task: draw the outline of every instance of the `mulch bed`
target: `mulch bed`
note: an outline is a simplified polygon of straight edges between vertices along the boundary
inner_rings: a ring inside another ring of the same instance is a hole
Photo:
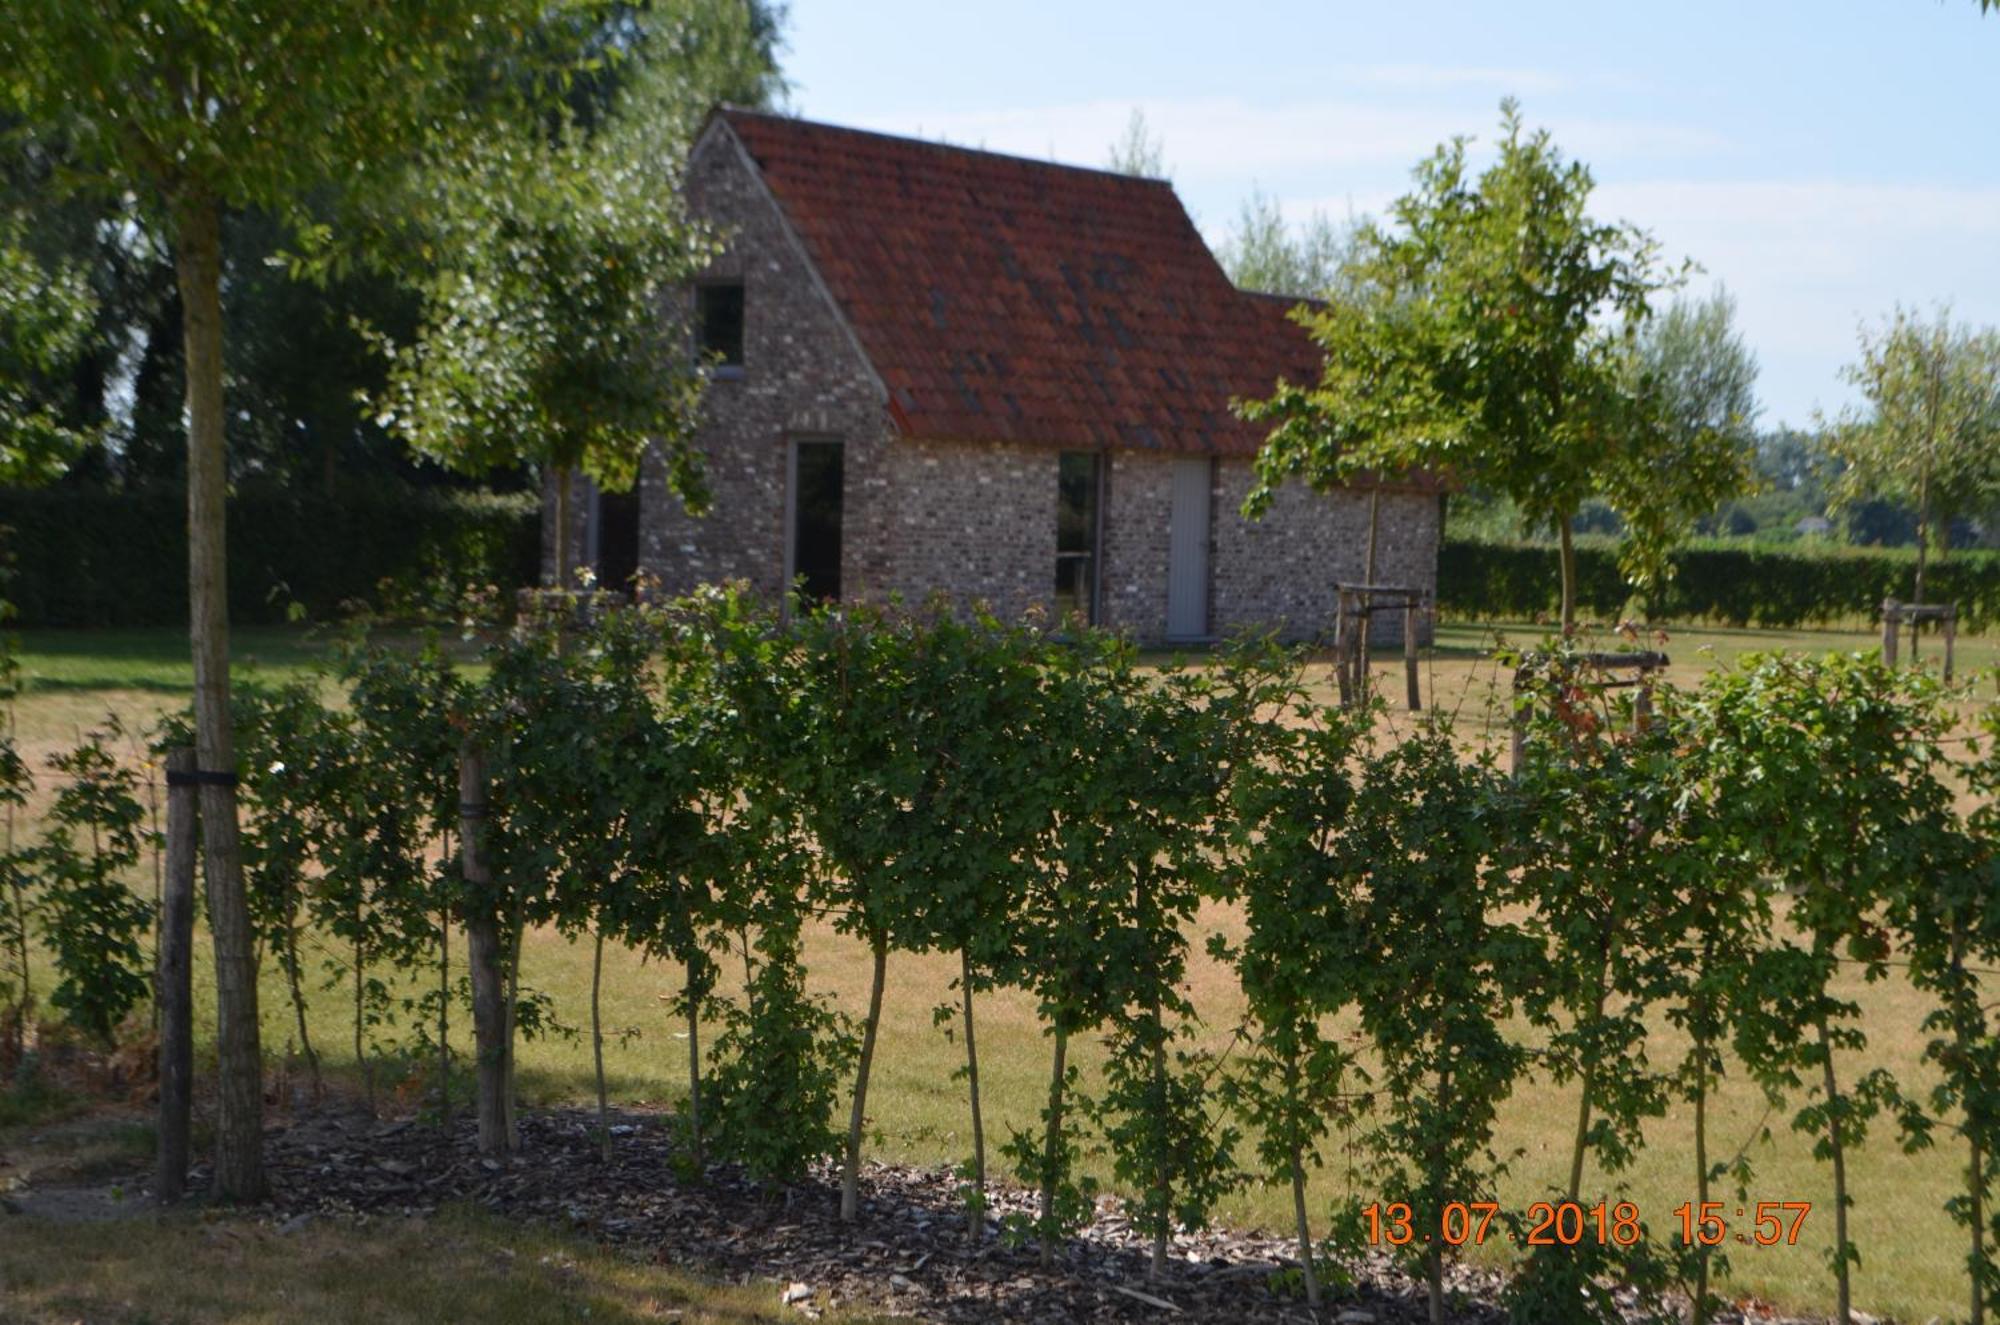
[[[1286,1239],[1220,1231],[1177,1237],[1164,1275],[1149,1279],[1149,1246],[1106,1198],[1091,1223],[1043,1272],[1035,1246],[1010,1247],[995,1231],[998,1216],[1029,1207],[1027,1192],[994,1191],[986,1238],[973,1247],[953,1176],[947,1170],[868,1164],[859,1219],[849,1226],[838,1222],[838,1175],[828,1168],[799,1185],[774,1190],[757,1186],[729,1166],[711,1166],[700,1181],[678,1179],[668,1120],[656,1115],[618,1115],[609,1160],[602,1155],[592,1114],[566,1110],[521,1118],[522,1154],[507,1161],[481,1159],[470,1120],[445,1134],[433,1125],[331,1110],[299,1117],[268,1135],[267,1155],[275,1196],[265,1216],[284,1230],[315,1220],[427,1215],[446,1205],[470,1205],[513,1219],[535,1220],[656,1261],[729,1281],[771,1281],[804,1320],[837,1305],[940,1322],[1105,1322],[1179,1320],[1254,1325],[1313,1321],[1301,1298],[1274,1291],[1272,1280],[1297,1264]],[[1354,1268],[1356,1284],[1333,1289],[1319,1320],[1327,1325],[1397,1325],[1428,1320],[1422,1288],[1380,1256]],[[1450,1319],[1468,1325],[1500,1323],[1498,1274],[1460,1265],[1447,1272],[1459,1304]],[[1725,1319],[1757,1325],[1805,1325],[1748,1306]]]

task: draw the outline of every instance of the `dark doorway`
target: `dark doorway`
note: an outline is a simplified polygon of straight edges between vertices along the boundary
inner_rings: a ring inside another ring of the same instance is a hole
[[[1102,478],[1101,456],[1094,452],[1064,452],[1059,455],[1055,604],[1057,617],[1088,625],[1098,623],[1099,544]]]
[[[636,489],[623,493],[600,492],[597,514],[597,570],[599,587],[628,592],[638,568],[639,520],[638,516],[639,498]]]
[[[805,605],[839,599],[841,592],[841,565],[844,477],[844,446],[838,441],[802,441],[794,444],[793,463],[791,546],[791,576]]]

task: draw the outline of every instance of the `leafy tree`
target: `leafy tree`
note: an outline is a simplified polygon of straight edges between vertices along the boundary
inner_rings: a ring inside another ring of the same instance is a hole
[[[1325,1015],[1347,1005],[1353,996],[1345,865],[1337,846],[1355,796],[1351,763],[1373,711],[1311,704],[1296,679],[1272,687],[1261,715],[1246,718],[1256,755],[1243,761],[1230,785],[1228,894],[1243,905],[1247,934],[1234,949],[1220,935],[1211,940],[1211,953],[1232,963],[1246,999],[1247,1016],[1237,1035],[1247,1052],[1224,1086],[1224,1097],[1257,1140],[1257,1153],[1267,1173],[1289,1183],[1304,1288],[1310,1307],[1319,1308],[1323,1293],[1306,1199],[1309,1169],[1321,1163],[1320,1145],[1334,1124],[1352,1119],[1359,1101],[1346,1087],[1359,1074],[1345,1045],[1326,1028]]]
[[[1945,1202],[1947,1213],[1970,1235],[1967,1263],[1971,1325],[1983,1325],[1989,1309],[2000,1310],[2000,1268],[1987,1242],[1994,1229],[1992,1192],[2000,1177],[2000,1046],[1977,968],[2000,958],[2000,857],[1993,847],[2000,833],[2000,708],[1989,707],[1981,719],[1981,740],[1974,748],[1969,780],[1979,800],[1963,825],[1950,812],[1949,802],[1934,802],[1927,823],[1926,870],[1910,877],[1895,902],[1894,917],[1909,954],[1911,983],[1937,1000],[1924,1020],[1924,1059],[1937,1067],[1940,1079],[1930,1092],[1931,1118],[1906,1117],[1907,1144],[1913,1149],[1930,1144],[1932,1120],[1951,1119],[1968,1152],[1963,1191]]]
[[[1754,394],[1759,364],[1734,324],[1736,301],[1720,284],[1705,298],[1678,296],[1643,324],[1635,346],[1631,368],[1642,383],[1650,379],[1672,420],[1690,441],[1704,434],[1731,439],[1744,449],[1755,446],[1755,424],[1761,409]]]
[[[42,870],[41,922],[59,977],[49,999],[72,1023],[106,1045],[113,1043],[118,1026],[151,992],[140,942],[152,922],[152,909],[131,891],[122,875],[140,860],[145,812],[133,793],[138,774],[119,763],[106,744],[120,734],[115,722],[90,733],[79,747],[49,757],[49,767],[63,780],[49,812],[49,827],[36,859]]]
[[[1106,159],[1106,168],[1117,173],[1152,179],[1165,179],[1172,173],[1166,163],[1163,140],[1150,129],[1143,110],[1134,107],[1123,133],[1110,147]]]
[[[1662,575],[1672,539],[1742,483],[1742,459],[1733,442],[1704,431],[1691,437],[1675,425],[1659,388],[1629,372],[1634,341],[1656,295],[1673,283],[1660,269],[1652,240],[1633,227],[1597,222],[1586,211],[1594,181],[1586,167],[1563,159],[1546,132],[1526,133],[1516,104],[1504,102],[1497,161],[1474,179],[1465,138],[1454,139],[1416,169],[1416,189],[1392,205],[1389,222],[1360,226],[1340,290],[1327,306],[1295,314],[1326,355],[1317,385],[1280,384],[1272,398],[1243,404],[1245,416],[1272,426],[1245,511],[1259,513],[1287,478],[1330,489],[1373,471],[1434,470],[1508,496],[1532,527],[1554,529],[1563,547],[1563,627],[1575,627],[1576,579],[1571,523],[1587,497],[1603,495],[1629,526],[1620,560],[1629,578],[1642,587]]]
[[[1218,260],[1236,285],[1247,290],[1301,298],[1318,298],[1341,282],[1348,255],[1352,228],[1338,226],[1323,213],[1317,212],[1295,231],[1287,225],[1276,199],[1256,189],[1240,206],[1236,225],[1217,251]]]
[[[627,46],[606,52],[635,65],[600,116],[564,106],[552,126],[537,117],[443,140],[428,159],[409,203],[417,243],[428,258],[418,335],[407,343],[377,340],[390,367],[377,418],[424,455],[469,475],[531,463],[553,474],[556,585],[570,585],[572,476],[581,471],[612,492],[631,488],[648,447],[659,447],[671,488],[695,511],[707,504],[698,457],[689,440],[702,377],[686,350],[684,326],[666,315],[673,291],[698,275],[714,251],[706,233],[685,215],[679,183],[686,146],[719,91],[742,85],[760,55],[756,8],[733,0],[684,0],[634,24]]]
[[[1338,959],[1351,964],[1353,998],[1376,1061],[1371,1122],[1363,1136],[1374,1192],[1382,1203],[1405,1203],[1422,1231],[1437,1229],[1446,1202],[1488,1200],[1505,1162],[1492,1151],[1497,1111],[1528,1062],[1528,1050],[1501,1030],[1526,991],[1541,986],[1539,946],[1499,906],[1508,886],[1501,858],[1505,787],[1488,765],[1463,763],[1447,731],[1435,726],[1369,756],[1361,770],[1338,850],[1348,922]],[[1444,1239],[1440,1235],[1418,1246],[1433,1325],[1444,1322]]]
[[[68,263],[49,268],[27,249],[20,221],[0,215],[0,484],[25,485],[47,481],[61,473],[89,439],[86,433],[69,424],[48,400],[50,382],[68,371],[86,348],[92,331],[93,300],[80,270]]]
[[[931,608],[921,666],[913,667],[900,697],[911,713],[913,737],[926,769],[921,786],[905,810],[905,843],[897,859],[913,894],[926,897],[931,930],[922,945],[958,954],[957,1007],[948,1002],[934,1008],[934,1023],[963,1038],[965,1061],[957,1073],[967,1082],[972,1148],[963,1170],[970,1228],[975,1244],[984,1234],[986,1206],[986,1151],[974,1004],[978,992],[1022,981],[1025,955],[1013,941],[1012,915],[1029,877],[1028,848],[1046,828],[1051,809],[1033,771],[1038,765],[1035,718],[1041,668],[1051,643],[1020,622],[1004,622],[981,607],[965,618]]]
[[[1873,1117],[1906,1104],[1891,1073],[1879,1067],[1846,1084],[1838,1072],[1840,1055],[1866,1049],[1858,1004],[1836,992],[1833,979],[1843,959],[1855,964],[1870,983],[1886,977],[1891,947],[1886,925],[1897,897],[1929,876],[1927,829],[1942,793],[1940,740],[1951,726],[1935,682],[1918,673],[1891,671],[1869,654],[1806,659],[1771,654],[1705,677],[1703,701],[1711,721],[1707,759],[1720,786],[1754,832],[1750,846],[1792,896],[1787,919],[1800,940],[1777,936],[1755,956],[1744,984],[1757,996],[1739,1001],[1735,1041],[1738,1056],[1773,1097],[1804,1087],[1810,1100],[1793,1114],[1793,1130],[1816,1137],[1814,1153],[1832,1167],[1838,1321],[1851,1320],[1851,1268],[1861,1258],[1848,1233],[1847,1154],[1862,1142]]]
[[[131,194],[173,255],[184,323],[189,458],[191,630],[196,676],[196,742],[200,768],[219,776],[201,788],[210,921],[216,944],[220,1078],[215,1190],[227,1200],[255,1199],[263,1194],[261,1073],[251,928],[244,900],[234,787],[219,778],[235,769],[230,728],[224,527],[225,477],[224,333],[221,304],[222,216],[231,209],[262,208],[291,217],[305,193],[327,179],[371,176],[439,122],[470,104],[466,94],[493,42],[535,22],[541,7],[450,1],[356,13],[255,0],[120,0],[109,7],[79,7],[64,0],[23,0],[0,31],[0,106],[69,145],[63,178],[78,189],[111,199]]]
[[[1926,560],[1934,542],[1945,551],[1952,519],[1987,507],[2000,493],[2000,333],[1990,329],[1976,331],[1953,323],[1947,310],[1940,309],[1932,321],[1899,307],[1881,329],[1861,328],[1859,360],[1843,369],[1843,378],[1861,390],[1865,405],[1847,411],[1827,425],[1827,448],[1844,466],[1836,490],[1836,504],[1849,508],[1867,497],[1887,498],[1915,511],[1917,552],[1913,601],[1924,601]]]
[[[727,775],[717,788],[730,800],[716,807],[726,825],[713,858],[728,871],[710,900],[714,928],[727,932],[744,964],[744,1002],[720,1005],[724,1028],[714,1047],[715,1068],[701,1107],[719,1149],[761,1180],[793,1181],[814,1161],[835,1153],[842,1139],[831,1122],[840,1080],[859,1050],[846,1018],[805,990],[800,962],[803,926],[816,901],[812,888],[823,871],[799,790],[790,780],[799,767],[792,753],[806,719],[795,637],[781,626],[774,610],[730,589],[698,598],[689,626],[710,655],[703,681],[715,721],[704,729],[718,741]]]

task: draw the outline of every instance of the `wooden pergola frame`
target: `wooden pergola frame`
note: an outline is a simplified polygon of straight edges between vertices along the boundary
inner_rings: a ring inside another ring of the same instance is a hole
[[[1897,666],[1899,637],[1902,625],[1911,626],[1910,660],[1916,663],[1918,631],[1924,622],[1940,622],[1944,648],[1943,680],[1949,681],[1953,678],[1956,628],[1956,603],[1932,604],[1904,603],[1891,598],[1883,601],[1881,609],[1883,661],[1890,668]]]
[[[1377,612],[1401,612],[1403,616],[1403,649],[1408,709],[1413,712],[1422,710],[1418,672],[1418,627],[1426,614],[1434,615],[1434,601],[1430,591],[1412,586],[1338,583],[1334,641],[1335,668],[1342,707],[1367,703],[1370,680],[1368,626]]]

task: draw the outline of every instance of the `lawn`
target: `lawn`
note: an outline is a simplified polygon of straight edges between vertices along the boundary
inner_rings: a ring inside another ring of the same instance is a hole
[[[1915,1321],[1962,1311],[1962,1239],[1939,1206],[1957,1186],[1963,1157],[1953,1150],[1904,1156],[1890,1127],[1881,1124],[1850,1162],[1854,1236],[1864,1258],[1855,1279],[1857,1307]],[[960,1050],[933,1026],[932,1007],[949,998],[955,959],[894,956],[870,1107],[876,1156],[924,1163],[957,1162],[969,1148],[963,1087],[951,1077]],[[107,709],[140,724],[181,699],[188,676],[179,639],[169,633],[36,633],[24,639],[31,690],[21,705],[18,728],[37,759]],[[1799,1309],[1830,1307],[1831,1283],[1823,1258],[1833,1230],[1828,1172],[1754,1089],[1736,1080],[1711,1105],[1713,1145],[1727,1155],[1742,1145],[1757,1170],[1749,1201],[1812,1201],[1799,1246],[1732,1246],[1732,1289]],[[621,950],[607,955],[604,999],[612,1093],[621,1104],[673,1105],[685,1087],[684,1046],[661,1001],[678,987],[678,973]],[[1045,1089],[1046,1049],[1027,996],[1002,992],[981,1001],[979,1034],[989,1139],[1033,1125]],[[1537,1083],[1520,1088],[1503,1109],[1503,1143],[1521,1153],[1501,1193],[1510,1208],[1523,1210],[1562,1178],[1575,1103],[1573,1092]],[[1530,644],[1540,631],[1446,624],[1424,665],[1426,701],[1459,711],[1469,737],[1490,731],[1503,672],[1485,656],[1497,639]],[[1909,1089],[1929,1084],[1918,1066],[1924,1000],[1899,978],[1852,990],[1866,1011],[1872,1049],[1843,1065],[1850,1080],[1868,1066],[1889,1066]],[[1695,1195],[1687,1119],[1678,1113],[1653,1128],[1650,1146],[1623,1179],[1655,1238],[1672,1235],[1674,1208]],[[1865,649],[1877,641],[1862,632],[1670,631],[1664,643],[1679,682],[1755,649]],[[587,1016],[591,951],[554,933],[537,933],[524,954],[524,981],[552,996],[566,1021]],[[534,1101],[583,1100],[591,1092],[589,1044],[579,1038],[526,1044],[521,1055],[524,1085]],[[824,927],[809,935],[807,954],[814,985],[854,1014],[865,1008],[868,963],[858,946]],[[1214,1043],[1222,1044],[1242,1008],[1232,980],[1204,957],[1191,970],[1192,995]],[[283,632],[244,632],[238,655],[257,654],[259,676],[298,675],[311,661],[314,645]],[[1229,1199],[1223,1217],[1233,1224],[1281,1228],[1290,1215],[1287,1192],[1255,1186]],[[311,1033],[337,1071],[348,1038],[340,994],[328,993],[313,1004]],[[264,1011],[267,1052],[282,1055],[295,1036],[274,970],[266,972]],[[1315,1208],[1356,1187],[1337,1154],[1316,1180]],[[2000,640],[1961,640],[1961,675],[2000,663]],[[1198,921],[1202,934],[1235,931],[1239,918],[1227,908],[1211,908]],[[1674,1052],[1664,1035],[1653,1056],[1662,1062]],[[196,1007],[213,1010],[205,989]]]
[[[774,1325],[803,1319],[772,1284],[718,1285],[619,1256],[552,1233],[457,1209],[430,1219],[385,1219],[358,1226],[318,1221],[290,1231],[240,1220],[142,1214],[87,1225],[11,1217],[0,1250],[0,1318],[23,1325],[139,1325],[167,1321],[227,1321],[239,1325],[306,1321],[367,1321],[374,1325],[427,1325],[444,1320],[503,1321],[511,1325],[563,1325],[584,1320],[614,1325]],[[834,1314],[821,1317],[837,1323],[861,1318]]]

